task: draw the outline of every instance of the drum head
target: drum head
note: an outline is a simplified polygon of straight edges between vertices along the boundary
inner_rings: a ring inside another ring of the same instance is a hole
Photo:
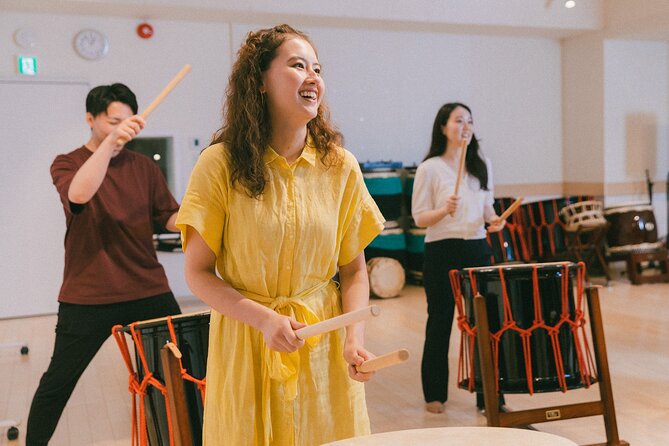
[[[373,296],[384,298],[398,297],[405,284],[405,272],[400,262],[392,258],[382,257],[379,257],[368,260],[367,267],[371,292]]]

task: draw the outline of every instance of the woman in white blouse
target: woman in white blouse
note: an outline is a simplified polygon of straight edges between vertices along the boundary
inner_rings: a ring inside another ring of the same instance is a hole
[[[448,396],[448,357],[449,343],[454,313],[454,300],[448,274],[449,270],[489,265],[491,260],[491,250],[486,239],[486,222],[490,232],[502,230],[504,223],[495,213],[493,206],[492,172],[489,160],[481,154],[477,140],[473,132],[473,121],[471,111],[466,105],[459,103],[448,103],[441,107],[435,118],[429,152],[416,171],[412,199],[412,215],[417,226],[426,228],[423,277],[428,306],[428,316],[421,372],[423,389],[427,412],[442,413]],[[463,173],[457,196],[455,192],[462,140],[468,141]],[[482,408],[483,402],[481,395],[477,395],[477,405]]]

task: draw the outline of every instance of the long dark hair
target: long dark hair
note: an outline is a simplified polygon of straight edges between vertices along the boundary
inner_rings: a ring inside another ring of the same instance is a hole
[[[446,149],[447,139],[443,132],[442,127],[447,123],[450,116],[454,109],[458,107],[465,108],[471,115],[471,110],[467,105],[456,102],[444,104],[438,111],[433,125],[431,144],[427,155],[423,160],[442,155]],[[480,154],[478,141],[474,133],[467,148],[465,160],[465,167],[468,172],[479,180],[481,190],[488,190],[488,173],[486,164]]]
[[[285,24],[249,33],[245,42],[238,52],[237,59],[233,66],[226,92],[226,98],[223,110],[224,121],[222,127],[214,134],[211,144],[225,142],[230,155],[232,184],[239,183],[251,197],[258,198],[263,194],[267,180],[267,175],[264,158],[271,136],[271,123],[266,103],[261,93],[262,75],[270,66],[281,44],[292,37],[303,39],[314,47],[307,35]],[[321,102],[316,117],[307,124],[307,132],[320,156],[321,161],[328,166],[332,165],[338,160],[336,146],[341,142],[341,135],[330,122],[329,111],[325,103]]]

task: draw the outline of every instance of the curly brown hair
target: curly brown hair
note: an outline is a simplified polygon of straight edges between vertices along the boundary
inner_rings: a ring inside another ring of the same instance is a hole
[[[283,42],[291,38],[301,38],[315,48],[306,34],[287,25],[283,24],[249,33],[245,42],[238,52],[237,59],[233,66],[226,92],[226,97],[223,112],[224,119],[222,127],[214,134],[211,144],[225,143],[230,156],[231,178],[233,186],[237,183],[253,198],[260,198],[266,186],[267,174],[264,162],[264,155],[267,150],[271,135],[271,125],[267,106],[261,92],[261,87],[263,83],[262,74],[266,71],[277,54],[277,50]],[[307,132],[320,156],[324,165],[331,166],[339,161],[340,157],[336,148],[342,139],[341,134],[330,122],[329,110],[325,103],[321,102],[316,117],[307,124]]]

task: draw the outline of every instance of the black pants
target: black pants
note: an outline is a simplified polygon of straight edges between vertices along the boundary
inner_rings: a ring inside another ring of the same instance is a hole
[[[424,255],[424,285],[428,307],[428,314],[421,370],[422,383],[425,402],[439,401],[444,403],[448,398],[448,387],[449,371],[448,358],[451,330],[453,323],[455,304],[449,277],[449,270],[470,267],[490,265],[491,250],[486,239],[471,240],[455,239],[446,239],[437,241],[426,243]]]
[[[49,367],[42,377],[32,402],[27,425],[26,446],[40,446],[47,445],[55,430],[67,402],[78,380],[101,346],[110,335],[112,327],[117,324],[127,325],[133,322],[181,313],[179,307],[172,293],[168,293],[134,301],[104,305],[83,305],[60,303],[59,307],[54,350]]]

